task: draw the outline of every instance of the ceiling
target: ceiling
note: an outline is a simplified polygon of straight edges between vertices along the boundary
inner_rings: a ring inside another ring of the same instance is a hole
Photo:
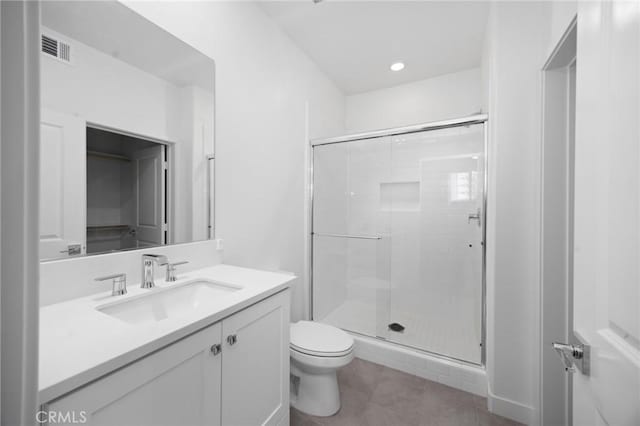
[[[210,58],[139,15],[117,1],[43,1],[41,13],[43,26],[94,48],[142,70],[157,76],[179,86],[195,85],[213,92],[215,67],[215,62]]]
[[[354,94],[393,86],[479,66],[489,7],[489,3],[484,1],[349,1],[325,0],[317,4],[309,0],[295,1],[260,1],[262,8],[292,39],[346,94]],[[403,71],[394,72],[389,69],[391,63],[402,61],[407,65]]]

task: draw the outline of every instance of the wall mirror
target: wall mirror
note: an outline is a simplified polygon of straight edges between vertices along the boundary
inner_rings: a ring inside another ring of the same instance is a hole
[[[213,60],[116,1],[96,2],[65,2],[49,1],[42,3],[41,78],[41,137],[40,260],[48,260],[202,240],[214,236],[214,87],[215,65]]]

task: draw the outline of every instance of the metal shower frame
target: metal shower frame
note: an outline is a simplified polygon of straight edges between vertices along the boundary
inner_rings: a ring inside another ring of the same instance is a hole
[[[484,144],[484,166],[482,212],[482,296],[481,307],[482,311],[481,338],[481,364],[475,363],[422,349],[410,347],[414,350],[421,351],[440,358],[456,361],[475,366],[486,366],[486,321],[487,312],[486,305],[486,254],[487,244],[486,240],[487,224],[489,160],[488,145],[488,114],[477,114],[471,116],[394,128],[390,128],[335,137],[310,140],[309,189],[309,257],[309,315],[310,319],[314,319],[313,305],[314,297],[313,275],[314,227],[314,148],[319,146],[392,136],[479,124],[483,124]],[[389,342],[401,346],[407,346],[394,342]]]

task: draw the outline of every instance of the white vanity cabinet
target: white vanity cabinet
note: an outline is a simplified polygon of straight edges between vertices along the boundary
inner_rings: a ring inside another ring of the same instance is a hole
[[[274,425],[279,424],[284,416],[289,414],[289,292],[287,291],[237,313],[221,322],[224,340],[222,354],[222,426]]]
[[[235,313],[224,319],[76,390],[46,405],[45,410],[58,416],[66,416],[67,424],[111,425],[115,426],[126,425],[212,425],[235,426],[270,425],[282,424],[288,418],[289,394],[289,291],[285,290]],[[55,424],[66,424],[58,417]]]

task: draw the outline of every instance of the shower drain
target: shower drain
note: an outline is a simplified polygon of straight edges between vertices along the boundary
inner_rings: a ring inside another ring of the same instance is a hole
[[[401,333],[404,331],[405,327],[402,325],[396,322],[388,324],[388,328],[392,331]]]

